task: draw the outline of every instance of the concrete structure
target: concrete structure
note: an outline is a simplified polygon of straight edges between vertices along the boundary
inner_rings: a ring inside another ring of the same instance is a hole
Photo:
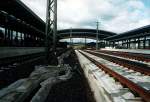
[[[2,0],[0,4],[0,46],[41,46],[41,44],[45,38],[45,33],[44,35],[45,29],[45,22],[40,18],[33,12],[24,4],[19,0],[12,0],[10,1],[6,0]]]
[[[72,37],[75,38],[88,38],[95,39],[96,41],[97,30],[95,29],[85,29],[77,28],[73,28],[70,30],[71,29],[66,29],[58,30],[59,39],[71,38],[70,37],[70,31],[72,31]],[[99,34],[98,39],[100,40],[104,40],[102,39],[112,36],[117,34],[112,32],[101,30],[98,31]]]
[[[117,35],[105,38],[106,42],[107,47],[108,46],[120,48],[133,49],[131,48],[136,49],[150,49],[150,25],[149,25],[136,29],[122,33],[121,33]]]

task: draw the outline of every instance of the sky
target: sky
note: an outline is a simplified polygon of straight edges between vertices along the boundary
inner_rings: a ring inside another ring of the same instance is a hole
[[[99,30],[100,29],[117,33],[121,33],[124,32],[150,24],[150,0],[58,0],[58,29],[67,29],[72,27],[73,28],[96,28],[96,20],[100,22]],[[42,19],[45,21],[46,9],[46,0],[20,0],[22,1]]]

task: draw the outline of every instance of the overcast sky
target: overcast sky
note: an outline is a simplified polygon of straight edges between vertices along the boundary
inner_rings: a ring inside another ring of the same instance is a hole
[[[101,23],[99,28],[105,30],[114,32],[119,33],[134,29],[140,27],[150,24],[150,0],[58,0],[58,29],[64,29],[72,27],[73,28],[96,28],[96,22],[98,19]],[[40,17],[45,21],[46,5],[46,0],[20,0],[22,1],[30,8]]]

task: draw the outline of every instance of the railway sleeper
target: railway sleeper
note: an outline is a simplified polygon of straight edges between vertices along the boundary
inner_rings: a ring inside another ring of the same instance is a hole
[[[138,54],[138,56],[133,54],[131,56],[131,53],[117,52],[113,53],[115,52],[110,52],[106,51],[108,52],[102,51],[97,51],[99,52],[106,53],[107,54],[119,56],[131,59],[134,59],[140,61],[150,62],[150,58],[145,55]]]
[[[141,73],[144,73],[146,75],[150,75],[150,72],[149,67],[142,64],[131,61],[126,60],[114,57],[105,55],[104,54],[96,53],[88,51],[85,51],[96,56],[98,56],[105,59],[115,63],[119,63],[117,64],[122,65],[125,67],[128,67],[133,70],[137,71]]]
[[[146,90],[142,87],[131,81],[123,76],[112,70],[106,66],[95,60],[96,59],[91,58],[87,55],[81,52],[79,53],[81,53],[92,62],[101,69],[103,70],[118,80],[119,80],[119,82],[123,84],[129,88],[134,92],[139,94],[139,96],[141,96],[144,100],[145,102],[149,102],[150,96],[150,94],[148,90]]]

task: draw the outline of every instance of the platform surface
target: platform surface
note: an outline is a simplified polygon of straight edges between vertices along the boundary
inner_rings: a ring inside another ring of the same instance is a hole
[[[128,52],[133,53],[137,53],[146,54],[150,54],[150,50],[144,49],[115,49],[110,48],[106,49],[100,49],[102,50],[115,51]]]
[[[31,54],[35,53],[44,52],[44,47],[0,47],[0,58],[11,57],[24,55]]]

